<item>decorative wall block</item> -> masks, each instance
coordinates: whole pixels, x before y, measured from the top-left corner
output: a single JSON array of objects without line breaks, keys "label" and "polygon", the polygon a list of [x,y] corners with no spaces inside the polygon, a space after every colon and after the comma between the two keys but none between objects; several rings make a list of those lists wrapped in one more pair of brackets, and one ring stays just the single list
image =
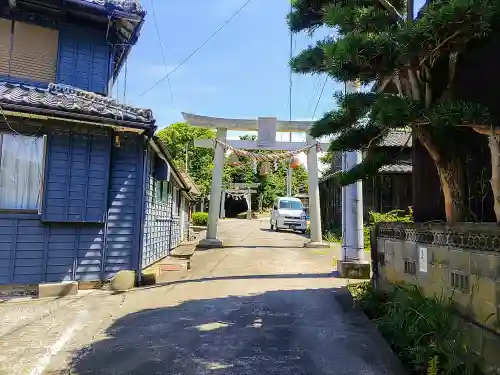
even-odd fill
[{"label": "decorative wall block", "polygon": [[458,271],[466,273],[470,273],[470,252],[459,249],[449,249],[449,266],[452,271]]}]

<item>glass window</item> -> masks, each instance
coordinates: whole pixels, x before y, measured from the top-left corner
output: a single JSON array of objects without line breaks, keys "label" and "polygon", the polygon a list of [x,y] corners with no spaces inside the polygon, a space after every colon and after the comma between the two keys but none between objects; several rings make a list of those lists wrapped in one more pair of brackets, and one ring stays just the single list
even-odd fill
[{"label": "glass window", "polygon": [[44,152],[44,137],[35,137],[0,133],[0,209],[16,209],[35,210],[39,209],[42,184]]},{"label": "glass window", "polygon": [[168,201],[169,191],[169,183],[167,181],[163,181],[162,190],[162,201],[166,202]]},{"label": "glass window", "polygon": [[281,200],[280,203],[279,208],[282,209],[286,209],[299,210],[303,209],[303,206],[301,202],[299,201],[295,201]]},{"label": "glass window", "polygon": [[155,181],[155,197],[157,201],[161,200],[162,194],[162,182],[160,181]]},{"label": "glass window", "polygon": [[178,216],[179,214],[179,192],[177,188],[175,186],[173,189],[173,203],[172,211],[174,216]]}]

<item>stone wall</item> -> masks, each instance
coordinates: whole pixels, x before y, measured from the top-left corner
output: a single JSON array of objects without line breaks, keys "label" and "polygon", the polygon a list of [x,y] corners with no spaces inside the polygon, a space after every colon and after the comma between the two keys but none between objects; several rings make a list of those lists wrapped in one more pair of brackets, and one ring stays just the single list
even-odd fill
[{"label": "stone wall", "polygon": [[470,344],[486,358],[487,363],[500,367],[500,228],[495,224],[462,224],[450,226],[445,224],[417,224],[381,223],[374,229],[372,243],[375,247],[372,251],[374,274],[377,287],[383,289],[389,288],[394,284],[405,283],[419,286],[425,295],[451,300],[462,318],[458,319],[462,328],[467,334]]}]

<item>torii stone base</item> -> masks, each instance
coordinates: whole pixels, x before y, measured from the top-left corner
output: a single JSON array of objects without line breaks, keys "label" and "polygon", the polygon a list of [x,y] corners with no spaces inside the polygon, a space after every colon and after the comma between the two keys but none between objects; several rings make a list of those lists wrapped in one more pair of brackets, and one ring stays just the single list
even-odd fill
[{"label": "torii stone base", "polygon": [[214,238],[216,239],[208,238],[204,238],[198,243],[197,248],[202,249],[206,249],[223,248],[223,243],[220,239]]},{"label": "torii stone base", "polygon": [[304,247],[309,248],[316,248],[323,249],[330,248],[330,244],[329,243],[321,242],[316,242],[312,241],[310,242],[306,242],[304,245]]}]

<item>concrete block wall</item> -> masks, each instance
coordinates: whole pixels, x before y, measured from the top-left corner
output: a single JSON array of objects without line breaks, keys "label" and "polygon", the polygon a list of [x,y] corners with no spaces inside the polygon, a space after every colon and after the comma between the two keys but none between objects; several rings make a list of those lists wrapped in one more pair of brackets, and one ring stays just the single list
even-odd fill
[{"label": "concrete block wall", "polygon": [[441,224],[413,224],[383,223],[378,226],[375,232],[377,246],[376,253],[378,268],[378,284],[381,289],[389,289],[392,285],[401,283],[416,285],[429,297],[436,297],[451,301],[464,319],[460,319],[460,326],[466,333],[471,345],[491,364],[500,367],[500,292],[500,228],[494,224],[463,224],[452,226]]}]

